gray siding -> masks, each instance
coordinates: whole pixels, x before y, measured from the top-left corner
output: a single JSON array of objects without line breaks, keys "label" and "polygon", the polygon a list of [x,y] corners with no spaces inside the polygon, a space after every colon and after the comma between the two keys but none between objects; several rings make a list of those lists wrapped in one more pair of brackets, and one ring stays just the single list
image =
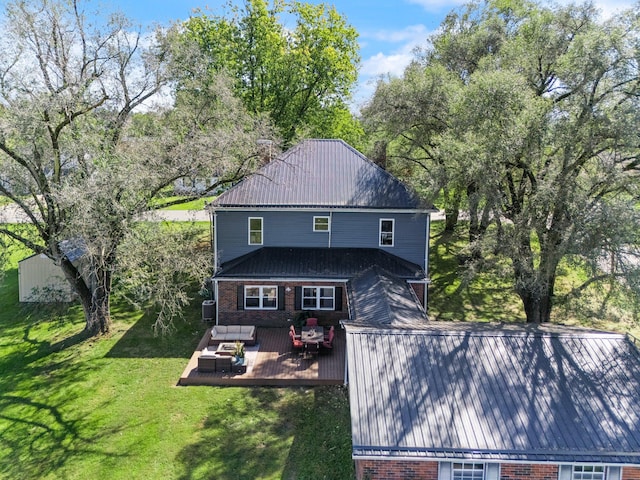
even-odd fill
[{"label": "gray siding", "polygon": [[[313,216],[329,216],[329,211],[218,211],[217,216],[217,245],[221,264],[262,247],[307,247],[380,248],[389,253],[421,266],[424,268],[425,254],[426,215],[374,212],[333,212],[332,216],[331,233],[313,231]],[[395,242],[393,247],[379,247],[379,222],[381,218],[395,218]],[[248,217],[263,217],[263,246],[248,245]]]}]

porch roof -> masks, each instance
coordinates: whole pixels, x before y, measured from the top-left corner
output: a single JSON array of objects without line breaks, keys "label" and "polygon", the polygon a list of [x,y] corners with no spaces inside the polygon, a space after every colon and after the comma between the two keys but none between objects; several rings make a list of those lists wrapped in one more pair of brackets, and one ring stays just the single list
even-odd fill
[{"label": "porch roof", "polygon": [[390,274],[405,280],[424,281],[426,276],[424,270],[419,266],[379,249],[371,248],[308,248],[274,247],[264,247],[225,263],[221,267],[220,271],[213,277],[218,279],[249,278],[257,279],[264,278],[312,278],[348,280],[375,266],[380,267]]}]

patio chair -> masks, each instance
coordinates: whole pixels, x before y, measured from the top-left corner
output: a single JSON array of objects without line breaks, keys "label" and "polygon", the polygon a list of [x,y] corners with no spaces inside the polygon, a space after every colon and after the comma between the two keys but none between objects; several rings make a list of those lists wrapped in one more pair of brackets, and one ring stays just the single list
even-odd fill
[{"label": "patio chair", "polygon": [[290,327],[290,332],[292,332],[295,339],[300,339],[301,337],[301,335],[296,333],[295,328],[292,324]]},{"label": "patio chair", "polygon": [[292,348],[293,350],[302,351],[304,347],[304,343],[298,338],[295,337],[295,334],[293,330],[289,330],[289,334],[292,344]]},{"label": "patio chair", "polygon": [[333,326],[329,329],[329,331],[328,337],[324,342],[323,340],[322,346],[324,350],[331,351],[333,347],[333,343],[335,334],[335,330]]},{"label": "patio chair", "polygon": [[306,353],[309,355],[314,356],[318,354],[319,352],[319,345],[316,343],[309,343],[307,344],[306,345]]},{"label": "patio chair", "polygon": [[318,319],[314,317],[311,317],[306,320],[306,326],[318,326]]}]

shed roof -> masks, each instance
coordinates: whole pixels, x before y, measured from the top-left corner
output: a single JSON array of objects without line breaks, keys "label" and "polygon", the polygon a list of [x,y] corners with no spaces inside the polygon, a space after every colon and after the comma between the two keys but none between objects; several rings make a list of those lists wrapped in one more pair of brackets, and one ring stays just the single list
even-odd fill
[{"label": "shed roof", "polygon": [[330,248],[278,247],[263,247],[252,252],[224,263],[215,278],[300,278],[349,279],[376,265],[381,267],[399,277],[405,279],[423,280],[425,276],[424,270],[419,266],[382,250],[373,248]]},{"label": "shed roof", "polygon": [[353,452],[354,457],[460,459],[475,459],[491,461],[600,462],[616,464],[640,464],[640,353],[625,336],[572,328],[432,322],[424,328],[411,331],[348,328],[347,340],[352,420]]},{"label": "shed roof", "polygon": [[255,173],[222,194],[210,204],[214,208],[260,207],[301,207],[395,209],[408,209],[413,210],[422,208],[419,199],[407,186],[388,172],[372,162],[359,152],[341,140],[306,140],[288,150]]}]

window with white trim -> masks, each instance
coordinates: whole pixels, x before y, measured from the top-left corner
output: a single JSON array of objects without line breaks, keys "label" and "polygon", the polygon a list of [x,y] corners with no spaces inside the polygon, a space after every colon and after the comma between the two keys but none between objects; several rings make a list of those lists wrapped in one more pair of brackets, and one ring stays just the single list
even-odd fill
[{"label": "window with white trim", "polygon": [[335,287],[311,286],[306,286],[302,288],[302,309],[319,310],[335,310]]},{"label": "window with white trim", "polygon": [[313,232],[330,232],[330,217],[326,216],[313,216]]},{"label": "window with white trim", "polygon": [[248,222],[248,241],[249,245],[263,245],[263,217],[249,217]]},{"label": "window with white trim", "polygon": [[245,286],[244,305],[245,309],[266,309],[273,310],[277,309],[278,290],[276,286]]},{"label": "window with white trim", "polygon": [[452,480],[484,480],[484,464],[482,463],[454,462],[452,465]]},{"label": "window with white trim", "polygon": [[379,228],[379,246],[394,246],[394,229],[395,219],[380,219]]},{"label": "window with white trim", "polygon": [[572,480],[605,480],[605,467],[600,465],[574,465],[572,471]]}]

